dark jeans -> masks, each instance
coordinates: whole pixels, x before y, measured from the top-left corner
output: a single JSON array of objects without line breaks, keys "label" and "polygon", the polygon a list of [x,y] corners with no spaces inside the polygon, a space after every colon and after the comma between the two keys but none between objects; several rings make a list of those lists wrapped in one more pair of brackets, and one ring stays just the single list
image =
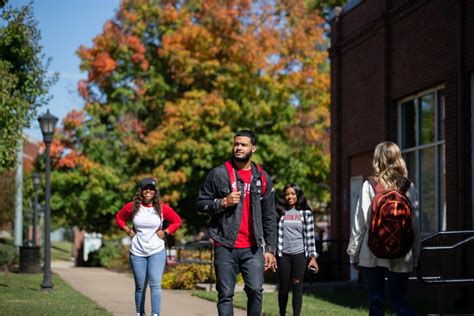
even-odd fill
[{"label": "dark jeans", "polygon": [[293,313],[294,316],[299,316],[301,312],[303,292],[303,280],[307,262],[304,253],[292,255],[283,254],[282,257],[278,257],[278,266],[279,286],[278,299],[280,315],[286,315],[286,310],[290,285],[293,293],[292,301]]},{"label": "dark jeans", "polygon": [[369,295],[369,301],[370,305],[369,310],[369,315],[384,315],[385,287],[385,277],[387,276],[393,310],[395,311],[397,315],[415,315],[408,303],[407,298],[407,292],[409,273],[404,273],[390,272],[387,268],[381,267],[376,267],[370,268],[366,267],[362,267],[366,276]]},{"label": "dark jeans", "polygon": [[233,315],[233,299],[237,273],[240,271],[245,284],[244,289],[247,295],[247,314],[257,316],[261,315],[262,305],[263,268],[264,264],[263,252],[261,247],[247,248],[229,248],[222,246],[216,246],[214,252],[214,265],[216,273],[216,288],[218,292],[218,301],[217,306],[219,315],[226,316]]}]

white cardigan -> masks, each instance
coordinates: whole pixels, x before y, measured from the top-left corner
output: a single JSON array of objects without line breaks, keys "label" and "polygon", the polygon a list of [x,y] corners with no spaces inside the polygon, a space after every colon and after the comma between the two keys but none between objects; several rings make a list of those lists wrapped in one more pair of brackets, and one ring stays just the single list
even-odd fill
[{"label": "white cardigan", "polygon": [[351,263],[357,263],[363,267],[385,267],[394,272],[410,272],[416,268],[420,251],[420,229],[418,221],[419,216],[418,211],[419,206],[418,204],[417,193],[414,184],[412,183],[406,194],[411,203],[413,212],[412,217],[412,221],[414,233],[414,242],[412,248],[404,257],[395,259],[385,259],[377,258],[370,250],[368,246],[368,228],[370,224],[371,216],[371,202],[376,193],[374,191],[368,180],[363,183],[362,189],[357,202],[355,217],[351,230],[351,234],[347,252],[349,254]]}]

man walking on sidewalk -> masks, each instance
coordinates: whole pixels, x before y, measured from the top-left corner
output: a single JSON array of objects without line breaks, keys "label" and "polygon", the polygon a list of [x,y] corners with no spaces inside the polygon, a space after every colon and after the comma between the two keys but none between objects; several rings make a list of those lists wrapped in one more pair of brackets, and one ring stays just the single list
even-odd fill
[{"label": "man walking on sidewalk", "polygon": [[216,286],[218,293],[218,301],[217,306],[219,315],[233,315],[233,298],[237,272],[241,271],[245,285],[244,289],[247,295],[247,315],[260,315],[262,310],[263,272],[269,269],[276,270],[276,261],[274,256],[276,248],[277,230],[274,191],[270,176],[256,164],[251,161],[252,154],[256,151],[256,135],[248,130],[241,130],[234,137],[234,143],[232,153],[232,160],[213,169],[208,175],[199,192],[197,203],[198,210],[208,212],[211,216],[208,229],[210,237],[214,240],[214,263],[216,274]]}]

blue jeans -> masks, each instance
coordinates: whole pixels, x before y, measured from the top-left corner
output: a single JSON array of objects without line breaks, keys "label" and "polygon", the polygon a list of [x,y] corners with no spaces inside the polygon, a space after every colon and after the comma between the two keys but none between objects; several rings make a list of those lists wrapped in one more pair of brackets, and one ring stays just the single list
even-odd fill
[{"label": "blue jeans", "polygon": [[402,273],[392,272],[384,267],[362,267],[366,277],[369,295],[369,301],[370,305],[369,310],[369,315],[384,315],[385,287],[385,276],[387,276],[392,304],[393,309],[397,315],[415,315],[407,300],[407,293],[409,273]]},{"label": "blue jeans", "polygon": [[166,259],[166,252],[164,248],[163,250],[150,256],[144,257],[136,256],[130,253],[130,264],[133,272],[135,283],[135,297],[136,313],[144,314],[145,298],[145,294],[147,283],[150,282],[151,296],[151,310],[152,314],[159,314],[161,305],[161,281]]},{"label": "blue jeans", "polygon": [[216,273],[216,288],[218,292],[218,301],[217,306],[219,315],[228,316],[233,314],[233,299],[237,273],[240,271],[245,284],[244,289],[247,295],[247,314],[250,315],[260,316],[262,308],[263,275],[264,261],[262,247],[244,248],[230,248],[222,246],[216,246],[214,252],[214,265]]}]

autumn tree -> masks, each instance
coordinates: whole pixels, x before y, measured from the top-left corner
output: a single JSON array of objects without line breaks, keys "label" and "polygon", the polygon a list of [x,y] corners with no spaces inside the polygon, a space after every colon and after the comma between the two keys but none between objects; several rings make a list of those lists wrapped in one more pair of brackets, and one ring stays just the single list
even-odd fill
[{"label": "autumn tree", "polygon": [[306,5],[311,9],[316,10],[327,20],[329,20],[330,16],[330,14],[334,8],[338,6],[342,6],[348,2],[347,0],[323,0],[325,1],[317,0],[307,0]]},{"label": "autumn tree", "polygon": [[27,127],[36,113],[36,109],[45,103],[48,90],[55,80],[55,76],[51,77],[47,75],[48,62],[43,62],[42,48],[39,44],[40,34],[32,14],[32,4],[18,8],[13,8],[2,1],[0,5],[0,124],[0,174],[13,168],[15,163],[16,157],[17,142],[22,136],[23,128]]},{"label": "autumn tree", "polygon": [[162,199],[176,207],[187,221],[187,226],[197,228],[208,218],[197,214],[194,206],[198,189],[211,168],[220,164],[230,157],[233,134],[240,128],[250,128],[258,133],[258,148],[255,158],[274,178],[277,189],[289,182],[299,183],[311,199],[327,201],[329,162],[328,151],[329,105],[329,75],[323,21],[318,11],[310,8],[305,1],[194,0],[190,1],[124,0],[114,18],[106,23],[102,33],[95,38],[91,47],[82,47],[78,50],[82,70],[87,72],[87,78],[79,82],[78,89],[85,101],[84,110],[70,113],[64,122],[64,131],[57,139],[53,153],[55,164],[54,182],[60,194],[53,195],[53,209],[74,223],[95,231],[109,228],[112,217],[124,201],[130,200],[140,178],[147,175],[158,177]]}]

